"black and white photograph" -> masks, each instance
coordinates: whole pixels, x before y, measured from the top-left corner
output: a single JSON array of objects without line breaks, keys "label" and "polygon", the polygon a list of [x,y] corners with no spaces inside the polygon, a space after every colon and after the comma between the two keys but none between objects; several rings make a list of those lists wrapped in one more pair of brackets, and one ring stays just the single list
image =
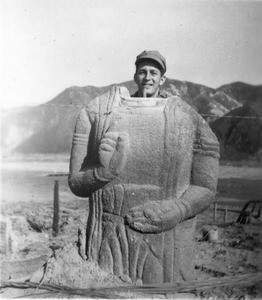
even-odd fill
[{"label": "black and white photograph", "polygon": [[0,298],[51,299],[87,298],[136,299],[236,299],[241,300],[262,299],[262,1],[244,0],[0,0],[1,39],[0,64],[1,91],[0,204]]}]

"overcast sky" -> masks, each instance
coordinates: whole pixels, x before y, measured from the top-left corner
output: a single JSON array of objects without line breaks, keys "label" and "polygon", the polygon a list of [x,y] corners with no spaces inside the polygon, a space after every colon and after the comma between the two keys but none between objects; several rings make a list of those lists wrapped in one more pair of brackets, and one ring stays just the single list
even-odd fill
[{"label": "overcast sky", "polygon": [[27,105],[34,105],[49,101],[59,93],[70,86],[103,86],[133,79],[135,57],[144,50],[159,50],[167,59],[167,77],[174,79],[191,81],[215,88],[234,81],[241,81],[253,84],[262,84],[262,1],[217,1],[135,0],[1,0],[2,47],[1,58],[2,83],[1,94],[2,107],[9,107]]}]

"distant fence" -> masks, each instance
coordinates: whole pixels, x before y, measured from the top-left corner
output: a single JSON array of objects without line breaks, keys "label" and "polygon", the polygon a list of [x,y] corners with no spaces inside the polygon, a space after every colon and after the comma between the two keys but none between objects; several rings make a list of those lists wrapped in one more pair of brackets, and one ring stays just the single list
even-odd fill
[{"label": "distant fence", "polygon": [[226,202],[221,203],[216,201],[213,205],[213,221],[215,222],[217,219],[217,212],[219,211],[223,212],[223,221],[226,222],[228,221],[228,213],[235,213],[239,214],[238,219],[237,217],[236,222],[247,223],[249,222],[251,217],[255,218],[256,219],[260,222],[262,222],[262,199],[260,200],[252,200],[248,201],[248,200],[243,203],[239,202],[238,205],[244,204],[244,206],[240,209],[235,208],[236,204],[236,202]]},{"label": "distant fence", "polygon": [[231,203],[227,204],[221,204],[217,202],[216,201],[213,205],[213,221],[215,222],[217,219],[217,212],[219,211],[223,212],[223,221],[226,222],[228,221],[228,213],[230,212],[237,213],[241,213],[242,209],[238,209],[232,208],[229,207],[235,205]]},{"label": "distant fence", "polygon": [[70,174],[68,173],[51,173],[47,175],[50,177],[54,177],[63,176],[67,176]]}]

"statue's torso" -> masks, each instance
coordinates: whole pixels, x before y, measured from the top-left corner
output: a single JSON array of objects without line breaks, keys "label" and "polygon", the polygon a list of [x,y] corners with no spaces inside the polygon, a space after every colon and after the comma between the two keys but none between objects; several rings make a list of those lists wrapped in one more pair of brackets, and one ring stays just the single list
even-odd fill
[{"label": "statue's torso", "polygon": [[194,240],[194,218],[179,223],[173,228],[156,234],[142,233],[132,229],[125,222],[125,217],[133,207],[152,201],[165,200],[177,201],[190,185],[192,166],[194,145],[198,121],[192,118],[193,114],[188,106],[175,97],[157,100],[149,99],[140,102],[136,99],[126,99],[118,101],[120,93],[116,89],[116,94],[112,93],[98,99],[89,106],[89,116],[92,126],[90,136],[93,140],[92,157],[98,150],[100,141],[105,132],[112,131],[123,133],[127,133],[130,145],[125,166],[120,176],[95,192],[90,198],[90,210],[87,229],[87,256],[97,261],[100,267],[118,276],[123,274],[129,276],[133,282],[141,280],[145,283],[160,283],[194,279],[194,262],[193,258]]},{"label": "statue's torso", "polygon": [[130,146],[126,163],[126,165],[121,176],[121,182],[131,183],[150,184],[159,186],[159,176],[161,172],[161,167],[163,163],[164,139],[164,129],[165,123],[163,110],[164,106],[163,105],[159,107],[154,106],[150,107],[118,107],[113,113],[113,122],[115,122],[114,127],[116,131],[128,133],[129,142]]},{"label": "statue's torso", "polygon": [[[129,148],[126,163],[123,171],[116,181],[113,182],[104,188],[103,204],[104,211],[124,216],[132,207],[142,204],[148,201],[162,200],[164,196],[163,187],[161,183],[164,160],[164,135],[165,121],[164,110],[167,99],[159,99],[159,102],[155,99],[147,99],[146,102],[140,102],[135,98],[135,103],[123,100],[121,104],[113,109],[109,127],[110,130],[118,132],[127,132],[129,141]],[[112,189],[120,189],[121,193],[116,194]],[[139,106],[135,104],[138,102]],[[118,207],[116,209],[116,202]]]}]

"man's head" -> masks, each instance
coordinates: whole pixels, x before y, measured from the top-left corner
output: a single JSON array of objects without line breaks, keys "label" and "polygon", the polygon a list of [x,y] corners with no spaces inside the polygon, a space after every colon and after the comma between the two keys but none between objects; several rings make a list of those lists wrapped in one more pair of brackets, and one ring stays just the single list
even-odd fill
[{"label": "man's head", "polygon": [[141,97],[146,94],[147,97],[157,97],[159,91],[159,87],[165,82],[165,78],[164,74],[166,71],[166,61],[164,57],[157,51],[144,51],[138,55],[135,63],[136,67],[136,72],[134,76],[134,80],[138,87],[138,95]]}]

